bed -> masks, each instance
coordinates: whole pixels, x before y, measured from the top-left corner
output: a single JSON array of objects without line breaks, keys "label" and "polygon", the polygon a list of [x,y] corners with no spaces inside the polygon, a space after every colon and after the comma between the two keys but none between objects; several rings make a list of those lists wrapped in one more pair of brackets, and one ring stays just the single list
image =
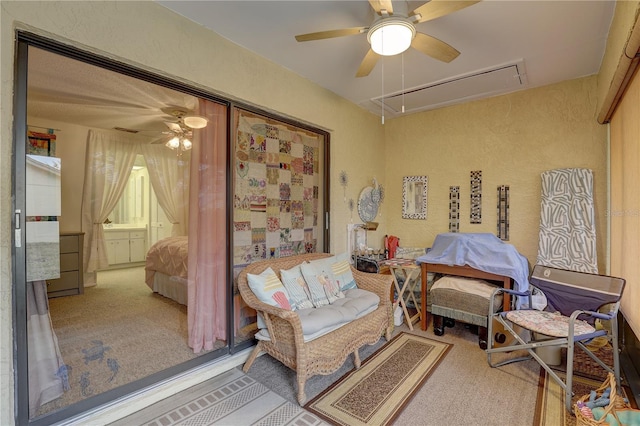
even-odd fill
[{"label": "bed", "polygon": [[[436,273],[473,278],[484,280],[501,282],[504,288],[514,288],[518,291],[526,291],[529,287],[529,268],[527,259],[516,251],[515,247],[502,241],[492,234],[484,233],[446,233],[437,235],[431,248],[425,255],[418,257],[415,261],[422,266],[422,318],[421,329],[426,331],[427,323],[426,302],[425,298],[427,285],[426,280],[427,273]],[[511,302],[509,298],[505,293],[504,302],[505,309],[509,309]],[[520,301],[516,299],[516,305],[520,306]]]},{"label": "bed", "polygon": [[[188,306],[188,236],[183,236],[165,238],[153,244],[146,255],[145,272],[145,282],[153,292],[173,300],[182,305]],[[248,307],[234,287],[233,305],[234,309],[236,333],[236,337],[248,338],[254,336],[250,331],[255,328],[256,313]]]},{"label": "bed", "polygon": [[187,236],[178,236],[165,238],[153,244],[146,255],[145,268],[145,282],[154,292],[171,299],[183,305],[187,305],[188,296],[187,291],[188,241]]}]

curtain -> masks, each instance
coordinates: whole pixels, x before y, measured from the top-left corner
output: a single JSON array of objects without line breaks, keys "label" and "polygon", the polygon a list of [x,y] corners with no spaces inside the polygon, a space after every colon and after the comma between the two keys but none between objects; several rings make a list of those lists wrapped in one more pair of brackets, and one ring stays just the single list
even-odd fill
[{"label": "curtain", "polygon": [[169,149],[163,144],[142,144],[141,148],[148,170],[151,185],[161,207],[172,225],[171,236],[182,236],[187,235],[187,226],[189,183],[189,162],[190,152],[188,151],[177,157],[174,151]]},{"label": "curtain", "polygon": [[46,281],[27,282],[26,290],[27,294],[27,325],[28,347],[29,414],[32,418],[41,406],[61,396],[69,387],[68,378],[59,348],[57,339],[50,320]]},{"label": "curtain", "polygon": [[[611,275],[626,278],[626,284],[621,302],[621,310],[627,323],[639,340],[640,338],[640,276],[640,214],[640,191],[638,191],[638,182],[640,178],[640,116],[640,74],[636,74],[627,88],[611,119],[610,169],[611,173],[611,205],[607,212],[611,226],[610,234],[611,242]],[[636,357],[635,367],[640,368]],[[636,24],[636,28],[640,28],[640,24]]]},{"label": "curtain", "polygon": [[102,225],[116,205],[124,190],[131,172],[139,146],[136,139],[126,135],[90,130],[88,135],[85,166],[85,180],[82,203],[82,227],[84,234],[84,273],[91,273],[109,266],[106,251],[106,247]]},{"label": "curtain", "polygon": [[198,113],[209,120],[208,126],[199,130],[195,130],[191,158],[189,225],[188,242],[188,321],[189,345],[195,353],[212,349],[216,339],[226,339],[227,248],[226,220],[227,208],[226,180],[227,172],[227,107],[204,100],[200,100]]}]

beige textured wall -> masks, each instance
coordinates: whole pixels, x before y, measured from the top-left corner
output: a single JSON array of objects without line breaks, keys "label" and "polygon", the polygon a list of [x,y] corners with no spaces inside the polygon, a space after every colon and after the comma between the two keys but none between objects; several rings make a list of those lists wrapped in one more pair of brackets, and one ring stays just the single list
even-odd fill
[{"label": "beige textured wall", "polygon": [[[0,425],[13,425],[13,403],[11,273],[11,227],[7,218],[11,217],[11,171],[14,28],[22,28],[148,70],[180,80],[210,92],[242,101],[328,130],[331,134],[331,181],[337,182],[341,170],[348,171],[350,180],[347,197],[355,196],[374,177],[384,182],[384,135],[378,118],[328,91],[246,50],[150,1],[134,2],[109,2],[55,1],[35,2],[1,1],[0,6],[0,82],[0,214],[3,219],[0,223],[0,394]],[[333,190],[331,197],[331,251],[342,251],[346,246],[346,226],[350,219],[350,212],[343,200],[343,191]]]},{"label": "beige textured wall", "polygon": [[[33,2],[1,1],[0,8],[0,218],[0,323],[0,424],[13,425],[11,266],[11,181],[12,108],[14,28],[26,29],[190,84],[208,91],[239,100],[321,127],[331,132],[331,180],[334,184],[331,193],[331,251],[342,251],[346,245],[345,229],[352,216],[343,198],[356,200],[361,189],[376,177],[387,189],[378,231],[368,233],[371,245],[378,245],[385,232],[400,236],[403,245],[429,245],[436,234],[447,230],[448,189],[449,185],[460,185],[462,190],[461,232],[495,232],[495,186],[507,183],[511,188],[511,242],[531,260],[535,261],[539,207],[539,175],[543,170],[560,167],[591,167],[596,173],[596,201],[599,235],[599,253],[603,254],[605,194],[605,128],[594,123],[595,99],[602,99],[609,78],[608,60],[611,51],[616,65],[624,40],[611,36],[597,91],[594,77],[392,120],[381,127],[379,119],[329,92],[253,54],[151,2]],[[427,221],[402,220],[400,204],[402,175],[429,175],[429,206]],[[471,226],[468,221],[469,170],[483,170],[483,224]],[[347,171],[350,180],[345,192],[337,183],[341,170]],[[619,2],[619,7],[632,9],[639,2]],[[353,222],[359,221],[354,211]]]},{"label": "beige textured wall", "polygon": [[[605,211],[607,204],[607,127],[596,124],[596,76],[562,83],[391,120],[385,125],[387,194],[384,206],[388,232],[399,237],[402,246],[429,247],[437,233],[448,232],[448,216],[449,186],[459,185],[461,193],[460,232],[497,232],[497,187],[504,184],[510,187],[510,243],[534,265],[536,260],[540,211],[541,172],[552,169],[575,167],[592,169],[594,173],[599,266],[604,270],[606,233]],[[402,219],[402,177],[412,175],[428,175],[428,220]],[[470,172],[474,170],[482,170],[482,224],[470,224],[469,216]]]}]

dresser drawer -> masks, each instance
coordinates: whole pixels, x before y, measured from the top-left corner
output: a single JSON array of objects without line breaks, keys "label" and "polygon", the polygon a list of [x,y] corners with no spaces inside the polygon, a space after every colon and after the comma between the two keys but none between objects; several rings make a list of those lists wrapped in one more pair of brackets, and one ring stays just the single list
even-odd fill
[{"label": "dresser drawer", "polygon": [[61,235],[60,238],[60,253],[71,253],[79,251],[78,236],[76,235]]},{"label": "dresser drawer", "polygon": [[77,270],[79,269],[79,265],[80,259],[79,261],[78,253],[60,253],[60,270],[61,272]]},{"label": "dresser drawer", "polygon": [[79,274],[77,270],[75,271],[61,272],[61,276],[59,279],[47,280],[47,291],[52,292],[68,290],[75,290],[79,292]]},{"label": "dresser drawer", "polygon": [[83,273],[83,233],[78,233],[68,232],[60,235],[60,254],[59,258],[60,270],[60,278],[47,280],[47,292],[49,298],[66,296],[84,294]]},{"label": "dresser drawer", "polygon": [[109,231],[104,233],[104,236],[105,240],[129,239],[129,232],[123,231]]},{"label": "dresser drawer", "polygon": [[129,234],[129,238],[132,239],[141,239],[146,238],[146,232],[142,231],[131,231]]}]

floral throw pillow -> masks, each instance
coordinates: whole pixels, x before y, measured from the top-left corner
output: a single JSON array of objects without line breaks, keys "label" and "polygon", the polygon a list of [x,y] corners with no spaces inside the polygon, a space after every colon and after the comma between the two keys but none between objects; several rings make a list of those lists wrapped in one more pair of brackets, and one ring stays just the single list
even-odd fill
[{"label": "floral throw pillow", "polygon": [[315,307],[311,301],[311,296],[309,288],[302,274],[300,264],[288,270],[281,270],[281,280],[288,292],[291,304],[292,310],[305,309]]},{"label": "floral throw pillow", "polygon": [[291,304],[290,304],[288,292],[274,271],[270,267],[258,275],[248,273],[247,276],[249,286],[258,299],[263,302],[273,306],[277,306],[283,309],[292,310]]},{"label": "floral throw pillow", "polygon": [[311,300],[315,307],[325,306],[332,303],[337,299],[345,297],[336,282],[329,264],[322,262],[314,262],[304,263],[300,266],[302,273],[310,291],[311,296]]},{"label": "floral throw pillow", "polygon": [[351,267],[349,261],[349,253],[343,253],[335,256],[335,261],[331,265],[332,272],[338,285],[342,291],[344,291],[357,288],[357,286],[351,270]]}]

